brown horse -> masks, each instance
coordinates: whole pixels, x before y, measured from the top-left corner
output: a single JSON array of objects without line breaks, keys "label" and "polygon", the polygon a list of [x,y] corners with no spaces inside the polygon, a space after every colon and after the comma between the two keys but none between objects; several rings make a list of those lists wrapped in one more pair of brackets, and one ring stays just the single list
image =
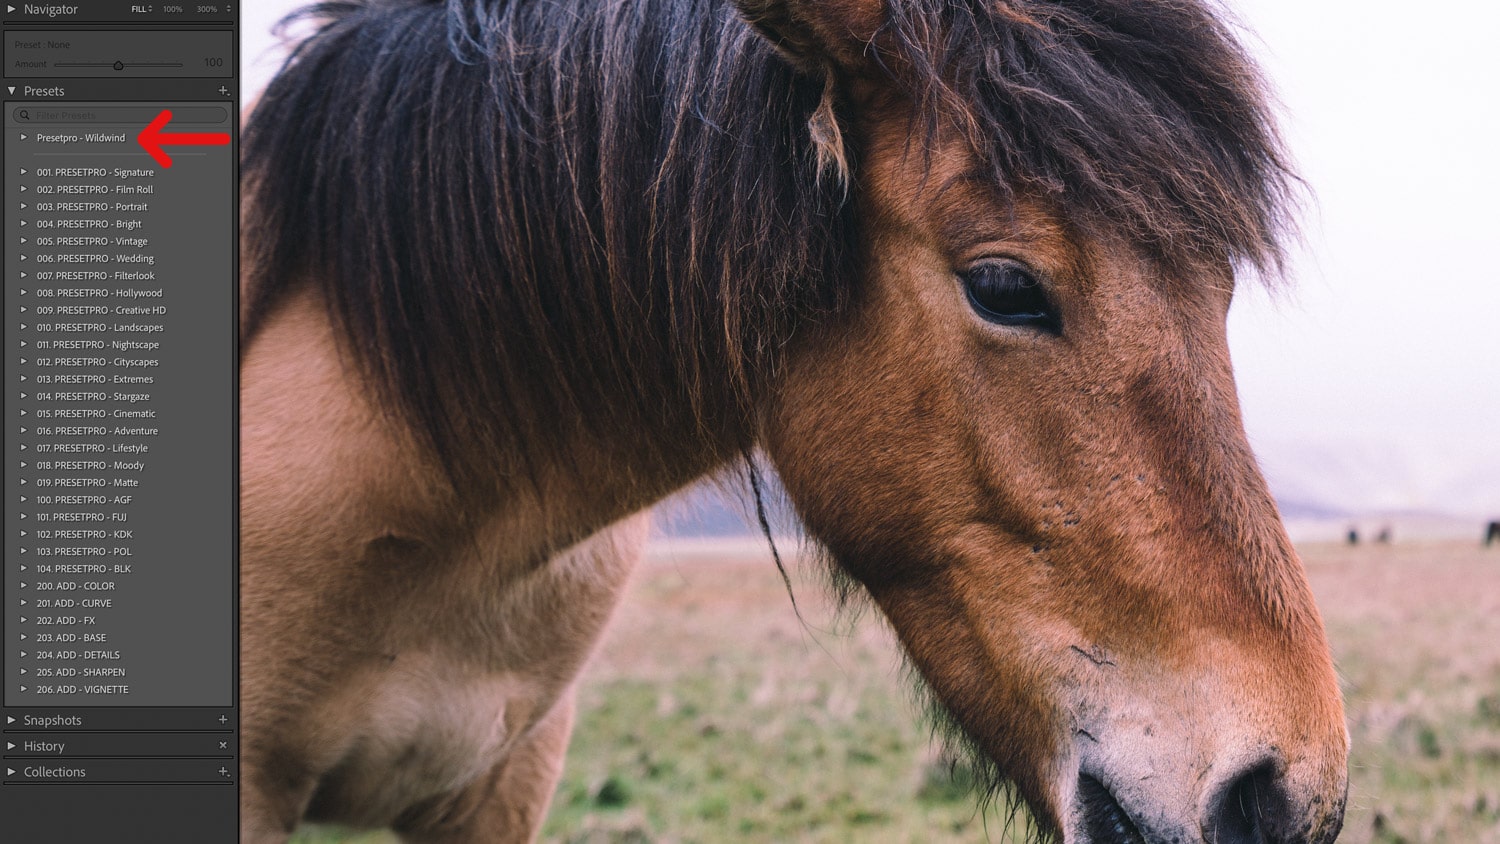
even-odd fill
[{"label": "brown horse", "polygon": [[1242,432],[1224,330],[1237,266],[1275,270],[1290,180],[1255,69],[1223,25],[1195,0],[485,0],[333,2],[259,103],[246,131],[242,354],[243,840],[283,841],[303,818],[393,828],[414,842],[527,841],[543,819],[571,727],[573,684],[617,601],[647,529],[642,511],[681,486],[764,451],[813,539],[882,611],[961,738],[1031,809],[1048,836],[1074,844],[1332,842],[1342,823],[1348,746],[1339,691],[1317,608]]}]

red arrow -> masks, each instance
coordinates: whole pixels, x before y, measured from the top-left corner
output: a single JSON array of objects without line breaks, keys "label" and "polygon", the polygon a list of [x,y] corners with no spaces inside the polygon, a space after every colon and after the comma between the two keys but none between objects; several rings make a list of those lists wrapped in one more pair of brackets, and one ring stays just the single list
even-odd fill
[{"label": "red arrow", "polygon": [[138,143],[162,166],[168,168],[172,167],[172,160],[161,147],[169,145],[229,145],[230,137],[227,132],[196,133],[166,133],[161,131],[172,118],[172,112],[165,108],[137,137]]}]

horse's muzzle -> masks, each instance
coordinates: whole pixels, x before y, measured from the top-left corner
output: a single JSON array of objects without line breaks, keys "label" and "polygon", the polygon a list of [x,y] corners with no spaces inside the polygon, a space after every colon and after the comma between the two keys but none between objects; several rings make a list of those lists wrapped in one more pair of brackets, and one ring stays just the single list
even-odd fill
[{"label": "horse's muzzle", "polygon": [[1332,817],[1314,817],[1315,812],[1299,810],[1276,774],[1272,763],[1261,763],[1223,782],[1212,794],[1199,821],[1180,824],[1159,820],[1153,823],[1145,818],[1158,813],[1145,809],[1134,814],[1127,810],[1103,781],[1087,773],[1081,774],[1077,786],[1078,844],[1257,844],[1330,844],[1336,839],[1342,824],[1342,808],[1334,809]]}]

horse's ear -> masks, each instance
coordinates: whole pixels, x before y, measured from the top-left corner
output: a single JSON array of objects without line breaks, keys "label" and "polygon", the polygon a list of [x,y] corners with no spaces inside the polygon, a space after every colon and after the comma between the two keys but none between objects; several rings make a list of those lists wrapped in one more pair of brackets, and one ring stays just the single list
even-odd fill
[{"label": "horse's ear", "polygon": [[832,65],[848,70],[857,69],[865,63],[867,47],[873,39],[884,18],[884,0],[734,0],[744,18],[796,67],[810,73]]}]

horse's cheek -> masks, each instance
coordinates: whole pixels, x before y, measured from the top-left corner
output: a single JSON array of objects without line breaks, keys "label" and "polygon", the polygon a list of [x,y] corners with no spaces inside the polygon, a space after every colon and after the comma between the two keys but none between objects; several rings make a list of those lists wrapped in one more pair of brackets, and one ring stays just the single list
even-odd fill
[{"label": "horse's cheek", "polygon": [[899,557],[910,563],[930,552],[938,537],[951,532],[956,502],[948,499],[962,487],[961,464],[944,432],[951,431],[952,399],[943,388],[920,376],[921,363],[909,359],[905,368],[864,339],[848,338],[840,349],[802,355],[790,368],[762,433],[762,444],[774,463],[797,510],[813,535],[840,555],[865,559]]}]

